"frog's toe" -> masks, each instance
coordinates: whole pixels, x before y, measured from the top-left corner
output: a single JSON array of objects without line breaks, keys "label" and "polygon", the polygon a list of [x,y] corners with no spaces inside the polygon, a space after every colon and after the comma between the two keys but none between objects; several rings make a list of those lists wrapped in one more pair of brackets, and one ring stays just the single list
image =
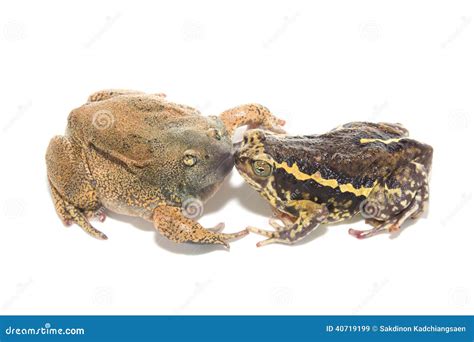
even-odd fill
[{"label": "frog's toe", "polygon": [[286,132],[284,128],[283,127],[286,123],[286,121],[273,116],[272,116],[265,128],[270,131],[279,134],[286,134]]},{"label": "frog's toe", "polygon": [[224,239],[227,241],[228,240],[232,240],[241,238],[245,236],[249,233],[247,229],[244,229],[244,230],[234,233],[220,233],[219,235]]},{"label": "frog's toe", "polygon": [[270,231],[250,226],[246,229],[250,232],[258,234],[267,237],[267,239],[259,242],[257,243],[257,247],[261,247],[269,244],[276,243],[282,243],[287,244],[291,243],[291,242],[285,239],[281,239],[280,236],[280,231]]},{"label": "frog's toe", "polygon": [[279,222],[281,220],[273,217],[272,216],[269,220],[269,224],[275,229],[278,231],[281,231],[287,229],[287,227]]},{"label": "frog's toe", "polygon": [[[247,230],[242,230],[242,231],[235,233],[214,233],[218,236],[217,237],[214,243],[223,245],[226,249],[230,249],[229,241],[232,241],[243,237],[249,234]],[[215,227],[213,228],[218,228],[223,229],[224,224],[220,223]],[[222,228],[219,227],[222,225]]]},{"label": "frog's toe", "polygon": [[107,217],[105,213],[105,209],[103,208],[102,208],[98,210],[93,214],[93,217],[97,219],[101,222],[104,222],[106,218]]},{"label": "frog's toe", "polygon": [[270,239],[263,240],[257,243],[256,245],[257,247],[261,247],[267,245],[278,242],[278,239],[274,238],[268,238]]},{"label": "frog's toe", "polygon": [[396,223],[392,224],[389,224],[387,227],[388,232],[393,233],[398,233],[400,230],[400,225]]},{"label": "frog's toe", "polygon": [[366,218],[365,223],[370,225],[375,228],[380,227],[383,223],[384,222],[374,219],[370,218],[372,219],[367,219]]},{"label": "frog's toe", "polygon": [[376,234],[377,230],[377,228],[372,229],[368,230],[360,230],[352,229],[352,228],[348,230],[348,233],[352,236],[356,237],[358,239],[364,239],[372,236]]},{"label": "frog's toe", "polygon": [[[272,237],[265,240],[263,240],[257,243],[256,246],[259,247],[265,246],[270,244],[277,243],[283,244],[290,245],[296,242],[290,239],[285,239],[277,237]],[[277,235],[279,235],[278,233]]]},{"label": "frog's toe", "polygon": [[228,241],[224,239],[217,239],[212,243],[214,244],[221,245],[227,249],[230,249],[230,245]]},{"label": "frog's toe", "polygon": [[96,210],[88,210],[84,211],[84,215],[89,219],[96,219],[100,221],[100,222],[104,222],[106,218],[105,209],[106,208],[102,207]]},{"label": "frog's toe", "polygon": [[102,215],[98,216],[98,220],[101,222],[104,222],[106,218],[106,215],[104,214],[100,214]]},{"label": "frog's toe", "polygon": [[[100,231],[92,226],[89,221],[88,217],[95,217],[97,212],[98,211],[87,211],[83,212],[80,210],[68,204],[67,209],[72,217],[73,217],[72,221],[75,223],[91,236],[100,240],[106,240],[109,238],[105,234]],[[105,219],[105,213],[104,216]]]},{"label": "frog's toe", "polygon": [[209,228],[206,229],[210,231],[213,232],[218,233],[222,232],[223,228],[224,230],[225,225],[222,221],[220,224],[219,222],[216,226]]},{"label": "frog's toe", "polygon": [[388,232],[394,234],[398,233],[400,230],[400,223],[396,218],[383,222],[379,222],[377,225],[373,222],[367,222],[375,227],[369,230],[363,230],[349,229],[348,233],[353,236],[359,239],[364,239],[375,235],[384,232]]},{"label": "frog's toe", "polygon": [[246,228],[248,231],[254,233],[270,238],[276,238],[278,235],[278,233],[274,231],[270,231],[266,230],[251,226],[250,226]]},{"label": "frog's toe", "polygon": [[105,234],[95,228],[90,224],[85,216],[82,217],[78,216],[79,217],[76,217],[74,222],[78,225],[87,233],[93,237],[98,239],[101,240],[107,240],[108,238]]},{"label": "frog's toe", "polygon": [[65,219],[61,222],[63,222],[64,226],[69,227],[74,223],[72,219]]}]

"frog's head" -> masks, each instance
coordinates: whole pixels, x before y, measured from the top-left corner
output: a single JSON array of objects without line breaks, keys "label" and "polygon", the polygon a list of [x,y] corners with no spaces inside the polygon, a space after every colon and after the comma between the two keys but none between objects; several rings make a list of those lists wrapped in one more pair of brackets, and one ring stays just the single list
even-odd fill
[{"label": "frog's head", "polygon": [[266,187],[270,185],[273,178],[273,173],[275,169],[275,162],[272,157],[266,152],[265,147],[268,142],[268,138],[265,132],[257,129],[247,131],[244,135],[242,143],[235,153],[234,158],[235,164],[238,171],[246,181],[250,185],[259,192],[262,192]]},{"label": "frog's head", "polygon": [[170,149],[173,155],[170,159],[174,163],[175,175],[169,181],[173,183],[179,197],[183,200],[190,197],[197,198],[202,201],[205,201],[213,195],[233,168],[233,157],[231,140],[225,129],[221,121],[214,117],[208,117],[203,122],[202,118],[193,125],[182,126],[175,130],[172,129],[168,130],[168,135],[172,136]]}]

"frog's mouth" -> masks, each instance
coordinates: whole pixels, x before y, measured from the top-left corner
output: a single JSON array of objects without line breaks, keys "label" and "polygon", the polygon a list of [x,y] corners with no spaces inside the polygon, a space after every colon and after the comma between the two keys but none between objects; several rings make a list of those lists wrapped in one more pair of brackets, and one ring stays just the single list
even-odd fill
[{"label": "frog's mouth", "polygon": [[202,188],[199,192],[199,196],[202,201],[205,201],[216,193],[218,189],[226,177],[232,169],[234,165],[234,154],[227,154],[222,158],[215,162],[216,166],[214,172],[213,170],[214,177],[210,176],[207,182],[202,182],[204,183],[211,182]]}]

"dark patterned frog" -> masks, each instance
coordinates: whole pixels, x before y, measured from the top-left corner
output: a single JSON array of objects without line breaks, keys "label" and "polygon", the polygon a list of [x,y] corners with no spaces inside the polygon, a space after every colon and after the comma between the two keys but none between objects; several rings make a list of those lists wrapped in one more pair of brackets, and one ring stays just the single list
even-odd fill
[{"label": "dark patterned frog", "polygon": [[291,244],[302,239],[321,224],[342,221],[360,213],[373,228],[365,231],[350,229],[349,233],[358,238],[366,238],[385,231],[394,233],[399,231],[402,224],[409,218],[416,219],[426,210],[429,196],[428,182],[431,166],[433,150],[430,146],[409,138],[407,130],[398,124],[361,122],[353,122],[341,126],[325,134],[318,135],[294,136],[279,135],[261,130],[251,130],[245,133],[243,141],[235,157],[236,167],[245,180],[267,200],[274,209],[276,215],[270,219],[270,224],[276,231],[269,231],[253,227],[247,229],[268,238],[257,245],[259,246],[275,242]]}]

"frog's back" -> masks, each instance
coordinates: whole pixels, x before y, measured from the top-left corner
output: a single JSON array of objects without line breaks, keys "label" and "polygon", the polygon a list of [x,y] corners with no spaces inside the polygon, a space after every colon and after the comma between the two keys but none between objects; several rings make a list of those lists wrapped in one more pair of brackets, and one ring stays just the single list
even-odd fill
[{"label": "frog's back", "polygon": [[170,102],[159,95],[147,94],[123,94],[104,99],[98,100],[90,101],[81,106],[70,113],[68,121],[68,129],[73,130],[77,126],[84,129],[89,127],[97,129],[104,129],[102,133],[139,131],[142,130],[146,133],[151,133],[149,127],[158,128],[163,128],[167,125],[178,125],[180,121],[194,119],[197,121],[202,118],[199,111],[194,108]]},{"label": "frog's back", "polygon": [[71,112],[68,119],[67,135],[71,136],[76,140],[88,145],[91,144],[100,149],[107,151],[111,150],[135,160],[148,160],[153,157],[153,151],[150,150],[150,146],[162,146],[168,144],[172,138],[168,136],[173,132],[183,132],[189,129],[209,126],[209,119],[203,116],[194,108],[167,101],[159,95],[136,93],[131,93],[96,99],[96,97],[89,98],[89,102]]},{"label": "frog's back", "polygon": [[404,160],[413,159],[423,151],[425,145],[408,138],[408,131],[398,124],[354,122],[339,127],[327,133],[319,135],[296,136],[281,138],[286,142],[277,144],[268,143],[266,149],[271,149],[270,153],[279,162],[285,160],[289,164],[297,163],[300,169],[309,174],[320,172],[324,178],[339,179],[344,182],[344,179],[364,178],[369,182],[385,176],[398,166]]}]

